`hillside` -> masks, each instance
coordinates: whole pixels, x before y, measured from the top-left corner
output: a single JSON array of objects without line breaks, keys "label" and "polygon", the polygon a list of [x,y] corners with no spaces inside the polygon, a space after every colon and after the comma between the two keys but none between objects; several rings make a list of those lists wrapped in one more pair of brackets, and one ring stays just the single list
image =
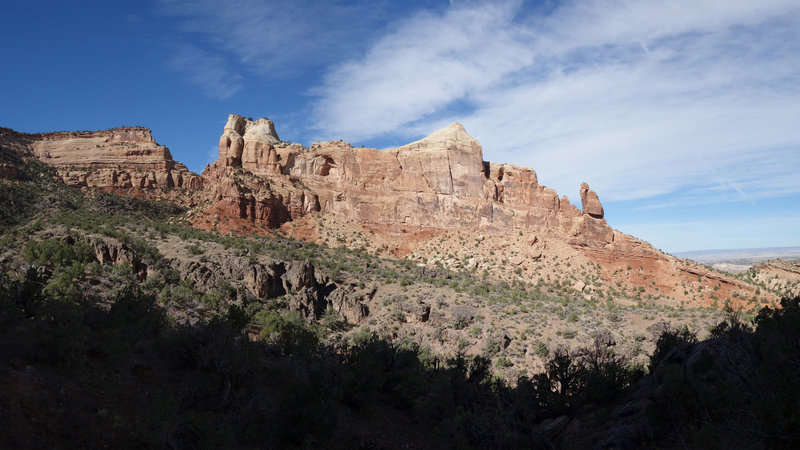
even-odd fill
[{"label": "hillside", "polygon": [[421,140],[393,150],[354,148],[342,141],[315,143],[309,148],[281,141],[272,122],[264,118],[256,122],[231,114],[219,142],[219,160],[207,166],[202,177],[189,173],[182,164],[173,161],[167,149],[156,144],[147,130],[137,128],[80,133],[58,133],[22,136],[9,131],[1,138],[54,167],[67,185],[158,198],[166,198],[191,208],[186,216],[195,227],[209,231],[268,234],[279,227],[289,237],[334,246],[342,245],[388,256],[408,258],[425,267],[475,271],[498,281],[565,284],[589,298],[625,297],[662,305],[721,306],[726,298],[734,306],[753,310],[778,298],[766,292],[760,299],[752,286],[688,261],[674,258],[608,226],[598,195],[584,183],[579,190],[581,210],[572,205],[568,198],[538,183],[536,173],[528,168],[483,161],[481,145],[456,123]]},{"label": "hillside", "polygon": [[[748,318],[779,297],[771,290],[659,252],[645,243],[615,231],[607,224],[597,193],[582,185],[582,211],[537,182],[533,170],[483,161],[480,147],[458,123],[398,150],[355,149],[341,142],[319,143],[309,148],[282,142],[268,120],[252,122],[232,115],[220,141],[220,159],[199,175],[190,173],[142,128],[30,135],[0,129],[3,293],[4,353],[4,385],[18,387],[0,399],[3,405],[35,405],[11,410],[13,435],[51,447],[71,437],[68,424],[90,423],[97,428],[84,431],[95,439],[116,420],[124,423],[106,442],[134,433],[141,442],[159,446],[174,440],[177,446],[251,438],[229,434],[245,416],[279,418],[290,425],[286,434],[270,429],[268,443],[308,445],[331,438],[323,416],[339,417],[338,436],[379,447],[427,447],[460,433],[466,446],[505,445],[518,439],[530,447],[561,438],[545,425],[591,400],[553,400],[521,422],[497,406],[506,401],[525,403],[522,391],[511,388],[551,369],[554,359],[594,347],[622,371],[604,402],[613,401],[640,376],[665,329],[706,337],[720,320],[723,306],[743,306]],[[470,394],[443,408],[479,402],[460,422],[437,405],[426,385]],[[142,423],[154,400],[170,392],[162,419]],[[488,430],[507,422],[509,440],[494,441]],[[112,403],[93,391],[107,388],[124,400]],[[37,423],[65,423],[36,438]],[[285,417],[276,411],[297,399],[297,409]],[[257,409],[246,400],[254,396],[269,399]],[[418,430],[429,418],[438,424],[436,430]],[[378,352],[374,365],[361,366],[371,352]],[[484,413],[496,415],[481,426],[475,421]],[[224,409],[212,407],[221,388]],[[128,393],[129,385],[145,393],[140,399]],[[332,378],[315,385],[316,371]],[[76,410],[59,408],[59,402],[77,403]],[[79,385],[66,385],[72,374],[83,380]],[[370,431],[376,424],[387,429],[385,436]],[[252,429],[253,443],[265,436]],[[52,395],[51,386],[69,386]]]}]

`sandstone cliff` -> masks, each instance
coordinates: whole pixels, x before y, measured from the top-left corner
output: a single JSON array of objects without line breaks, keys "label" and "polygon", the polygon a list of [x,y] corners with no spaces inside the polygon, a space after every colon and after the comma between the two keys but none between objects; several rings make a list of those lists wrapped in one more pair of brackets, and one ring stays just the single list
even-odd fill
[{"label": "sandstone cliff", "polygon": [[[591,287],[587,281],[594,277],[611,296],[621,286],[655,298],[665,295],[674,300],[685,300],[709,306],[724,296],[755,298],[755,287],[658,251],[648,244],[609,227],[598,194],[583,182],[578,190],[582,209],[574,207],[567,198],[540,184],[534,169],[484,161],[481,145],[457,122],[413,143],[392,149],[355,148],[342,141],[313,143],[310,148],[280,140],[272,120],[251,120],[231,113],[219,140],[219,160],[207,166],[201,178],[173,160],[167,148],[156,143],[148,129],[136,127],[92,132],[65,132],[29,135],[0,128],[0,144],[5,150],[36,158],[55,167],[64,182],[71,186],[155,195],[166,193],[174,200],[193,207],[187,217],[196,227],[224,232],[262,232],[279,227],[294,237],[325,242],[318,229],[324,218],[332,218],[375,233],[361,244],[399,256],[414,256],[422,265],[437,261],[449,267],[491,269],[501,263],[495,276],[512,282],[503,260],[512,263],[516,276],[533,283],[554,281],[571,286],[590,297],[600,286]],[[512,251],[509,258],[494,259],[495,248],[476,250],[480,246],[448,237],[462,232],[500,236],[497,244]],[[466,249],[435,248],[426,244],[433,239]],[[461,255],[461,262],[441,257],[441,252]],[[345,238],[328,233],[328,237],[353,246]],[[13,178],[13,170],[3,167],[0,175]],[[569,269],[559,267],[559,257]]]},{"label": "sandstone cliff", "polygon": [[[317,142],[309,148],[281,141],[272,122],[266,119],[253,121],[231,113],[219,142],[219,159],[204,170],[207,218],[210,214],[217,221],[231,218],[272,229],[318,213],[379,232],[371,241],[384,243],[397,255],[413,255],[420,260],[447,262],[422,250],[431,238],[456,231],[504,235],[503,245],[509,245],[518,234],[536,245],[517,245],[512,263],[536,279],[545,280],[533,264],[549,252],[551,258],[573,258],[595,264],[596,275],[612,286],[623,286],[646,295],[689,300],[708,306],[722,295],[752,296],[754,289],[750,285],[660,252],[648,244],[609,227],[598,194],[585,182],[578,188],[581,210],[572,205],[568,198],[538,183],[536,172],[530,168],[484,161],[481,146],[458,122],[413,143],[391,149],[355,148],[343,141]],[[315,238],[294,224],[287,232],[301,238]],[[585,277],[586,272],[560,274],[548,269],[555,278]],[[462,254],[464,260],[477,262],[482,257],[473,250]],[[579,290],[590,296],[586,283],[570,281]],[[207,228],[218,223],[196,223]],[[464,246],[463,241],[449,243]]]},{"label": "sandstone cliff", "polygon": [[100,131],[84,132],[60,132],[37,134],[25,134],[6,129],[0,131],[0,139],[4,147],[21,154],[32,156],[55,167],[64,182],[72,187],[86,187],[119,190],[131,189],[136,190],[177,188],[198,189],[202,188],[202,178],[190,172],[182,163],[174,161],[167,147],[157,144],[148,128],[136,127],[124,127]]},{"label": "sandstone cliff", "polygon": [[[602,207],[594,190],[581,191],[586,215],[571,205],[566,197],[560,199],[555,191],[539,184],[533,169],[483,161],[482,147],[460,124],[455,123],[423,139],[398,148],[389,149],[355,148],[341,141],[315,143],[309,148],[281,142],[271,121],[262,118],[255,122],[231,114],[220,139],[218,161],[206,169],[203,176],[217,181],[211,184],[211,197],[219,210],[272,227],[312,212],[332,213],[366,225],[386,227],[511,229],[552,232],[566,237],[578,245],[603,248],[614,241],[614,233],[603,218]],[[270,181],[238,179],[232,176],[238,168]]]}]

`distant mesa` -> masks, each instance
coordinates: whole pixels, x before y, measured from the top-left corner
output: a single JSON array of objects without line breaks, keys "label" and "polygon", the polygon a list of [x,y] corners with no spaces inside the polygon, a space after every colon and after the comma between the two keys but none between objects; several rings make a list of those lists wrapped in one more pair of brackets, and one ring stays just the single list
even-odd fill
[{"label": "distant mesa", "polygon": [[123,127],[108,130],[85,132],[60,132],[37,134],[25,134],[6,129],[0,130],[0,144],[21,154],[32,156],[55,167],[64,182],[69,186],[120,190],[128,189],[137,190],[178,188],[197,189],[202,188],[202,177],[188,171],[184,164],[174,161],[167,147],[157,144],[149,129],[141,127]]}]

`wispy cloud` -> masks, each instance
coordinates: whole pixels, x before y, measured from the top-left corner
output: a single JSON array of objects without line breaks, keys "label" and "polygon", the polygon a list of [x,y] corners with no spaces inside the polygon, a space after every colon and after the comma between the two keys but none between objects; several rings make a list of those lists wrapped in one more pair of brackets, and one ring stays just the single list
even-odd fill
[{"label": "wispy cloud", "polygon": [[321,137],[354,140],[377,138],[387,133],[415,138],[457,119],[483,144],[486,159],[526,164],[540,172],[540,180],[563,193],[574,194],[581,181],[589,181],[605,200],[645,199],[681,192],[673,201],[755,199],[766,196],[800,193],[800,128],[796,126],[800,111],[800,5],[795,1],[682,1],[640,1],[565,2],[546,14],[533,14],[520,2],[456,4],[442,13],[418,13],[396,24],[363,55],[334,66],[315,91],[318,96],[314,117]]},{"label": "wispy cloud", "polygon": [[283,77],[292,76],[311,67],[317,67],[351,55],[354,50],[350,43],[366,37],[375,21],[380,18],[383,2],[353,4],[349,2],[317,0],[300,0],[289,2],[270,0],[239,0],[235,3],[219,0],[157,0],[157,13],[177,19],[176,29],[182,34],[202,43],[203,49],[225,55],[242,70],[268,77]]},{"label": "wispy cloud", "polygon": [[192,83],[204,90],[209,97],[222,100],[228,99],[242,88],[242,76],[227,69],[227,60],[222,57],[199,49],[192,45],[184,43],[169,44],[171,51],[171,57],[167,64],[173,70],[182,74]]},{"label": "wispy cloud", "polygon": [[533,63],[533,52],[524,42],[523,30],[512,24],[518,5],[514,3],[491,3],[474,7],[456,6],[446,11],[443,15],[421,12],[395,25],[392,31],[377,42],[363,58],[340,65],[328,75],[316,92],[322,97],[314,112],[321,133],[331,138],[337,134],[357,140],[396,130],[447,107],[457,101],[471,101],[471,96],[492,86],[519,69]]}]

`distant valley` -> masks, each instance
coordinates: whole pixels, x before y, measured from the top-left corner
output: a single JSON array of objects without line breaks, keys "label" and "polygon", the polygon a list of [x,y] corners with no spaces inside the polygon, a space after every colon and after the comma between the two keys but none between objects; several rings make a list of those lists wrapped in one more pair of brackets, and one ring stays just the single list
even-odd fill
[{"label": "distant valley", "polygon": [[680,252],[673,254],[676,256],[692,260],[704,264],[710,265],[718,270],[734,273],[743,272],[754,265],[774,259],[780,259],[788,261],[796,261],[800,260],[800,246],[792,246],[788,247],[775,247],[714,250],[703,250]]}]

